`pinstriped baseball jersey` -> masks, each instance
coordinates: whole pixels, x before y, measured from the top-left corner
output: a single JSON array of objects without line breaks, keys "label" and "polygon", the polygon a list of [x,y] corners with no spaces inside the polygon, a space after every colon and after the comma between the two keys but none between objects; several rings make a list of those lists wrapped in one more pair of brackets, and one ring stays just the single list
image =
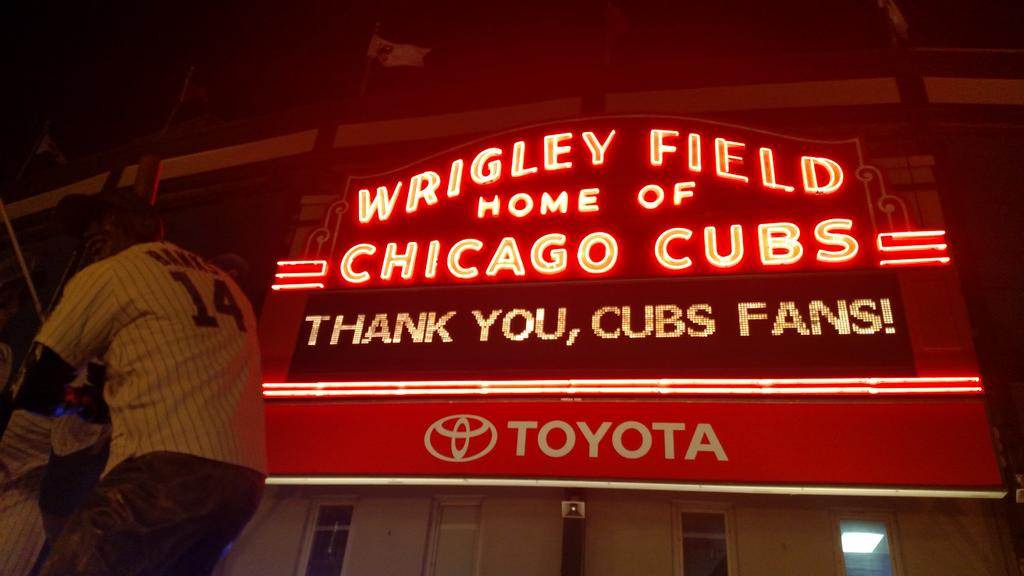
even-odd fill
[{"label": "pinstriped baseball jersey", "polygon": [[38,503],[40,484],[44,469],[49,459],[53,418],[16,409],[12,415],[5,433],[0,441],[0,575],[23,576],[29,574],[45,540],[41,514]]},{"label": "pinstriped baseball jersey", "polygon": [[51,443],[52,428],[55,418],[32,413],[24,410],[14,410],[5,432],[0,442],[0,489],[29,472],[46,465],[49,458]]},{"label": "pinstriped baseball jersey", "polygon": [[104,426],[86,423],[75,415],[56,418],[16,409],[0,442],[0,575],[21,576],[29,574],[42,547],[45,537],[39,504],[40,484],[53,446],[60,444],[69,452],[93,445],[103,431]]},{"label": "pinstriped baseball jersey", "polygon": [[93,357],[101,357],[108,368],[103,396],[109,405],[113,429],[107,472],[126,458],[157,451],[178,452],[234,464],[265,472],[264,425],[260,381],[259,349],[255,321],[250,303],[228,276],[196,255],[165,241],[139,244],[82,269],[67,285],[61,301],[36,338],[73,366],[80,367]]},{"label": "pinstriped baseball jersey", "polygon": [[44,544],[45,535],[38,503],[40,482],[44,470],[40,467],[5,488],[0,494],[0,562],[0,574],[7,576],[24,576],[29,574]]}]

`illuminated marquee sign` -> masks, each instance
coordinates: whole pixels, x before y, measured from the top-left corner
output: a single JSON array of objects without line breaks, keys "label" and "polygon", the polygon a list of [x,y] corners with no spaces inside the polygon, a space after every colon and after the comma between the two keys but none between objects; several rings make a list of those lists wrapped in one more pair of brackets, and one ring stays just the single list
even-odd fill
[{"label": "illuminated marquee sign", "polygon": [[657,400],[564,402],[393,402],[271,403],[268,407],[268,449],[274,482],[318,482],[358,484],[422,484],[632,487],[701,491],[863,495],[1000,497],[1003,492],[982,402],[942,398],[927,403],[871,399],[840,402],[780,402],[768,400],[722,402]]},{"label": "illuminated marquee sign", "polygon": [[915,270],[941,272],[950,261],[943,230],[918,230],[906,215],[890,210],[879,172],[864,163],[859,141],[811,141],[732,126],[676,118],[612,117],[525,128],[470,143],[386,173],[351,179],[318,228],[307,232],[302,252],[279,263],[274,298],[292,302],[284,330],[276,326],[269,343],[267,397],[373,396],[378,394],[559,393],[584,390],[596,393],[830,393],[980,392],[969,353],[964,362],[924,367],[912,336],[949,302],[935,301],[926,306],[900,275]]},{"label": "illuminated marquee sign", "polygon": [[298,231],[294,252],[281,261],[261,318],[270,467],[276,481],[331,481],[357,483],[433,482],[592,485],[645,483],[650,487],[801,493],[807,485],[822,493],[872,493],[921,494],[1001,495],[961,296],[942,227],[920,227],[884,188],[880,172],[866,164],[858,141],[809,141],[733,126],[677,118],[611,117],[532,127],[487,137],[378,175],[349,178],[316,226]]},{"label": "illuminated marquee sign", "polygon": [[857,141],[823,142],[800,140],[729,126],[674,119],[607,118],[518,131],[444,153],[396,172],[350,181],[341,218],[310,238],[309,257],[279,263],[276,290],[307,290],[340,287],[399,286],[619,277],[684,276],[792,271],[816,271],[944,264],[949,262],[943,230],[913,230],[884,211],[868,183],[877,175],[863,164]]}]

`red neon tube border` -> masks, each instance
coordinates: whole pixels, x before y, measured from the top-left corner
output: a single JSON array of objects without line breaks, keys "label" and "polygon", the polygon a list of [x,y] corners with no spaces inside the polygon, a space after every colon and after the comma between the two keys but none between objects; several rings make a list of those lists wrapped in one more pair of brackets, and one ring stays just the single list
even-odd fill
[{"label": "red neon tube border", "polygon": [[706,379],[578,379],[516,380],[387,381],[341,382],[270,382],[262,384],[265,398],[305,398],[407,396],[553,395],[740,395],[900,395],[923,394],[979,394],[983,392],[979,376],[950,376],[946,377],[852,377],[846,378]]}]

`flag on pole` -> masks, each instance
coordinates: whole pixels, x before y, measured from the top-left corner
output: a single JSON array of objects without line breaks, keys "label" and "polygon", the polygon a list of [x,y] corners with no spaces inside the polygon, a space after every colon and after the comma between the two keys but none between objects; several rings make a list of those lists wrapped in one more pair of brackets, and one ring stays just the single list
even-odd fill
[{"label": "flag on pole", "polygon": [[382,67],[393,67],[408,66],[421,68],[425,66],[424,59],[432,49],[408,44],[400,44],[391,42],[382,38],[375,33],[371,38],[366,57],[378,61]]},{"label": "flag on pole", "polygon": [[606,0],[605,9],[604,28],[604,62],[605,66],[610,65],[612,58],[612,49],[614,43],[628,32],[630,28],[630,23],[618,5],[611,0]]},{"label": "flag on pole", "polygon": [[899,8],[893,0],[878,0],[878,5],[885,13],[894,40],[908,41],[908,33],[908,24]]},{"label": "flag on pole", "polygon": [[169,128],[177,121],[182,120],[181,115],[192,117],[205,114],[208,104],[208,95],[206,87],[195,78],[195,67],[191,66],[188,71],[178,97],[160,133],[165,135]]},{"label": "flag on pole", "polygon": [[62,165],[67,163],[66,159],[47,130],[43,135],[33,153],[33,157],[46,154],[50,155],[57,163]]},{"label": "flag on pole", "polygon": [[184,105],[191,103],[201,104],[204,105],[208,104],[208,94],[206,86],[199,84],[194,77],[189,77],[185,89],[181,98],[181,104]]},{"label": "flag on pole", "polygon": [[605,19],[607,36],[612,39],[618,38],[629,32],[630,28],[630,24],[629,20],[618,5],[610,0],[606,1],[606,12]]}]

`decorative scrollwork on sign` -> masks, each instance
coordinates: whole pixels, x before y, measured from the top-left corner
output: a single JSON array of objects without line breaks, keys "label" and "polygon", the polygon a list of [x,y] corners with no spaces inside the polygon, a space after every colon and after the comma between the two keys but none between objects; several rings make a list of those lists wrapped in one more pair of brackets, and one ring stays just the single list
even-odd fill
[{"label": "decorative scrollwork on sign", "polygon": [[881,231],[904,230],[911,228],[911,219],[905,203],[899,196],[888,194],[882,172],[874,166],[862,164],[856,170],[856,178],[863,183],[866,201],[868,205],[872,226],[876,233]]},{"label": "decorative scrollwork on sign", "polygon": [[308,257],[323,257],[334,253],[337,246],[339,231],[343,215],[351,208],[346,197],[342,197],[328,206],[325,212],[321,226],[315,229],[307,236],[304,255]]}]

